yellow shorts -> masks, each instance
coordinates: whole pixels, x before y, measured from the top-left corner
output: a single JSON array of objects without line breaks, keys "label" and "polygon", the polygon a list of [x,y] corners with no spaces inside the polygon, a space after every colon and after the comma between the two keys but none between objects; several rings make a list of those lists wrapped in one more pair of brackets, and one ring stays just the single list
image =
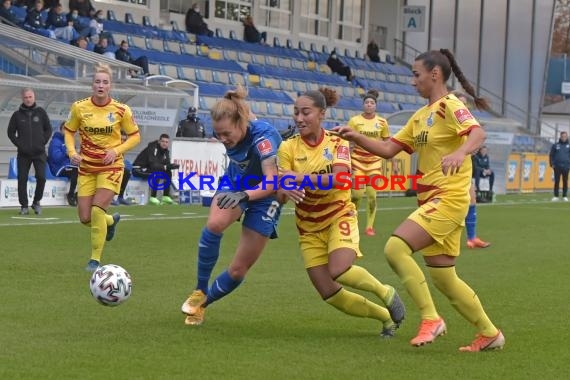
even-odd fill
[{"label": "yellow shorts", "polygon": [[461,235],[463,230],[463,225],[459,224],[443,213],[438,208],[439,204],[439,200],[433,200],[421,206],[408,217],[408,218],[421,226],[435,241],[435,243],[421,250],[423,256],[433,256],[441,254],[445,254],[451,256],[460,256]]},{"label": "yellow shorts", "polygon": [[356,215],[346,215],[338,219],[330,225],[328,229],[314,233],[306,233],[300,236],[299,240],[305,266],[305,268],[309,268],[321,265],[326,265],[329,261],[329,254],[334,251],[340,248],[348,248],[354,250],[358,258],[363,257],[359,249],[359,236],[358,223]]},{"label": "yellow shorts", "polygon": [[95,194],[96,190],[102,188],[112,190],[115,194],[119,194],[124,171],[123,169],[114,169],[112,170],[90,174],[80,174],[78,177],[78,196],[91,196]]}]

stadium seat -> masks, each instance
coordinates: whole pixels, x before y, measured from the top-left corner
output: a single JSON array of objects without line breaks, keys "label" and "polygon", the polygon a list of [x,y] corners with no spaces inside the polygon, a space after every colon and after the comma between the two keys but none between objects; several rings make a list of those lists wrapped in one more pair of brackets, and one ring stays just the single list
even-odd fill
[{"label": "stadium seat", "polygon": [[299,50],[303,51],[307,51],[306,47],[305,46],[304,41],[299,41],[298,46]]},{"label": "stadium seat", "polygon": [[278,37],[274,37],[273,41],[273,45],[274,47],[278,47],[278,48],[282,47],[280,41]]},{"label": "stadium seat", "polygon": [[230,39],[234,40],[238,40],[236,33],[234,30],[230,30],[229,35]]},{"label": "stadium seat", "polygon": [[293,44],[291,40],[289,39],[287,39],[286,42],[286,47],[289,49],[293,49]]},{"label": "stadium seat", "polygon": [[136,24],[131,13],[125,13],[125,23],[130,24]]},{"label": "stadium seat", "polygon": [[330,53],[329,49],[327,45],[323,45],[322,48],[322,53],[327,54],[325,55],[330,55]]},{"label": "stadium seat", "polygon": [[107,10],[107,20],[112,21],[117,21],[116,16],[115,18],[115,14],[113,10]]},{"label": "stadium seat", "polygon": [[153,25],[151,24],[149,16],[143,16],[142,18],[143,26],[148,27],[153,27]]},{"label": "stadium seat", "polygon": [[215,36],[218,38],[224,38],[222,30],[223,29],[217,28],[215,30]]}]

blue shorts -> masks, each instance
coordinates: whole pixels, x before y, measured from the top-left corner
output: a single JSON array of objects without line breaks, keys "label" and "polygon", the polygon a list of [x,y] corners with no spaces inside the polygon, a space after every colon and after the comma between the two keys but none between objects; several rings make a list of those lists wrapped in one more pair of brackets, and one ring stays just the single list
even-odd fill
[{"label": "blue shorts", "polygon": [[[275,197],[271,196],[260,200],[251,201],[244,203],[240,203],[243,219],[242,225],[262,235],[271,239],[275,239],[278,237],[277,230],[277,226],[279,221],[281,210],[281,204],[277,201]],[[216,195],[223,193],[228,191],[217,191]]]}]

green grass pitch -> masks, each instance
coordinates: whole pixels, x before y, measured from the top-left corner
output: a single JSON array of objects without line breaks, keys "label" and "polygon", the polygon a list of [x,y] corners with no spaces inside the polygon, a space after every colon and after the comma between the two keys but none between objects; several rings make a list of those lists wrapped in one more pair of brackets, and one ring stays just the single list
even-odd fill
[{"label": "green grass pitch", "polygon": [[[472,251],[464,247],[457,266],[459,275],[477,291],[489,316],[503,331],[508,341],[503,351],[474,354],[457,352],[459,346],[471,342],[476,332],[432,286],[434,299],[448,326],[448,334],[423,348],[412,348],[408,342],[415,334],[419,320],[418,311],[383,257],[383,247],[392,230],[415,208],[414,198],[380,199],[374,239],[361,234],[362,265],[384,282],[395,285],[409,310],[405,321],[393,340],[379,338],[381,326],[374,320],[349,317],[321,301],[303,269],[291,209],[285,209],[280,226],[280,238],[271,242],[244,282],[233,294],[208,308],[203,326],[185,327],[180,307],[195,284],[197,242],[208,209],[196,206],[134,206],[115,208],[125,215],[114,240],[106,245],[102,262],[122,265],[133,277],[133,294],[125,304],[111,309],[100,305],[89,295],[89,274],[83,270],[89,258],[89,230],[78,223],[74,208],[45,208],[42,217],[18,218],[14,209],[0,211],[0,288],[3,294],[0,309],[0,379],[310,379],[555,379],[567,373],[570,356],[568,324],[570,309],[568,300],[570,204],[548,202],[548,195],[500,196],[496,204],[478,206],[478,234],[493,245],[488,249]],[[214,277],[227,266],[237,242],[240,229],[237,223],[226,232]],[[361,210],[361,229],[365,217]]]}]

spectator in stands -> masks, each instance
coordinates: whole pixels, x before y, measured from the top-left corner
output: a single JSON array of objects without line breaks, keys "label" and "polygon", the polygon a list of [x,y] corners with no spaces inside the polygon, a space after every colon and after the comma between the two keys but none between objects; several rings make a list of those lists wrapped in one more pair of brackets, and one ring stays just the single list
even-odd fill
[{"label": "spectator in stands", "polygon": [[250,14],[244,18],[243,22],[244,26],[244,41],[252,43],[258,43],[265,44],[267,39],[267,32],[261,32],[255,27],[252,16]]},{"label": "spectator in stands", "polygon": [[191,106],[188,110],[187,118],[179,122],[178,129],[175,137],[184,137],[205,138],[205,129],[204,124],[200,122],[200,118],[196,114],[196,108]]},{"label": "spectator in stands", "polygon": [[22,22],[17,18],[15,13],[13,9],[12,8],[12,4],[11,0],[3,0],[2,5],[0,8],[0,18],[1,18],[13,24],[18,26],[22,26]]},{"label": "spectator in stands", "polygon": [[128,52],[129,46],[127,41],[123,40],[120,45],[120,49],[116,50],[115,55],[116,59],[129,63],[136,65],[142,68],[144,75],[150,75],[149,72],[148,60],[146,56],[141,56],[136,59],[133,59],[129,51]]},{"label": "spectator in stands", "polygon": [[[123,171],[123,175],[120,190],[117,199],[112,200],[111,204],[115,206],[120,205],[131,205],[131,201],[129,199],[125,199],[124,196],[125,191],[131,176],[133,165],[129,160],[124,157],[124,163],[125,165]],[[121,136],[122,143],[126,142],[127,136],[122,131]]]},{"label": "spectator in stands", "polygon": [[[149,143],[147,147],[140,152],[133,164],[133,176],[141,178],[148,178],[151,173],[158,172],[166,173],[170,178],[169,184],[171,183],[172,173],[171,171],[179,168],[179,165],[171,163],[169,147],[170,138],[168,134],[161,134],[158,140]],[[173,204],[173,200],[170,196],[170,186],[166,186],[163,191],[163,196],[161,200],[157,200],[157,188],[151,186],[151,194],[149,199],[149,203],[154,205],[165,204]]]},{"label": "spectator in stands", "polygon": [[85,37],[89,35],[90,33],[90,29],[88,25],[83,24],[81,19],[80,18],[77,10],[71,10],[67,15],[67,21],[72,24],[72,25],[78,34]]},{"label": "spectator in stands", "polygon": [[28,9],[26,18],[24,24],[37,31],[41,33],[40,34],[50,38],[56,38],[55,33],[51,30],[47,30],[47,26],[42,16],[42,12],[44,9],[44,5],[43,0],[36,0],[33,8]]},{"label": "spectator in stands", "polygon": [[554,171],[554,196],[551,201],[558,201],[559,193],[559,182],[562,177],[562,194],[564,202],[568,202],[567,194],[568,190],[568,178],[570,166],[570,144],[568,140],[568,132],[561,132],[560,135],[559,141],[552,146],[549,157],[550,165]]},{"label": "spectator in stands", "polygon": [[76,39],[79,35],[73,26],[73,22],[68,20],[66,15],[63,11],[63,6],[59,3],[52,7],[49,11],[46,24],[48,27],[53,29],[56,37],[63,40],[70,41]]},{"label": "spectator in stands", "polygon": [[68,156],[64,138],[64,130],[65,122],[62,122],[58,131],[55,131],[49,144],[48,151],[48,164],[53,175],[59,177],[65,177],[69,179],[69,190],[67,196],[67,201],[70,206],[77,206],[77,196],[76,192],[78,175],[78,167],[71,164],[70,158]]},{"label": "spectator in stands", "polygon": [[102,10],[98,10],[93,16],[90,21],[89,26],[89,31],[90,29],[89,35],[91,39],[94,43],[97,43],[104,28],[103,23],[103,19],[104,15]]},{"label": "spectator in stands", "polygon": [[380,62],[379,51],[379,47],[375,41],[371,40],[368,44],[367,47],[367,52],[366,54],[372,62]]},{"label": "spectator in stands", "polygon": [[478,192],[480,191],[479,182],[480,184],[480,178],[489,178],[489,192],[492,193],[493,191],[494,177],[494,173],[490,166],[490,160],[488,156],[488,150],[486,146],[482,146],[479,150],[474,156],[475,172],[475,185]]},{"label": "spectator in stands", "polygon": [[87,50],[88,42],[87,37],[80,36],[76,40],[69,42],[73,45],[82,49]]},{"label": "spectator in stands", "polygon": [[198,35],[206,35],[211,38],[214,34],[213,31],[209,30],[207,23],[205,23],[203,17],[200,13],[200,7],[198,3],[194,3],[188,11],[185,19],[186,31]]},{"label": "spectator in stands", "polygon": [[337,55],[336,50],[333,50],[327,60],[327,64],[331,70],[333,72],[346,77],[348,81],[351,81],[354,77],[351,72],[350,68],[346,65],[339,59]]},{"label": "spectator in stands", "polygon": [[100,54],[107,56],[108,58],[115,59],[115,53],[111,51],[108,51],[108,39],[105,37],[101,37],[98,42],[94,47],[94,52]]},{"label": "spectator in stands", "polygon": [[69,3],[69,7],[70,11],[77,10],[79,16],[91,18],[95,13],[95,9],[91,3],[90,0],[70,0]]},{"label": "spectator in stands", "polygon": [[41,209],[40,202],[43,196],[46,179],[45,175],[47,158],[45,146],[51,137],[51,124],[48,116],[45,110],[37,105],[35,101],[35,92],[30,88],[25,88],[21,91],[22,103],[18,110],[14,112],[9,122],[7,133],[10,140],[17,148],[18,192],[19,202],[21,206],[20,215],[28,215],[28,194],[27,185],[30,168],[33,163],[35,173],[36,185],[32,206],[36,215],[41,214]]}]

